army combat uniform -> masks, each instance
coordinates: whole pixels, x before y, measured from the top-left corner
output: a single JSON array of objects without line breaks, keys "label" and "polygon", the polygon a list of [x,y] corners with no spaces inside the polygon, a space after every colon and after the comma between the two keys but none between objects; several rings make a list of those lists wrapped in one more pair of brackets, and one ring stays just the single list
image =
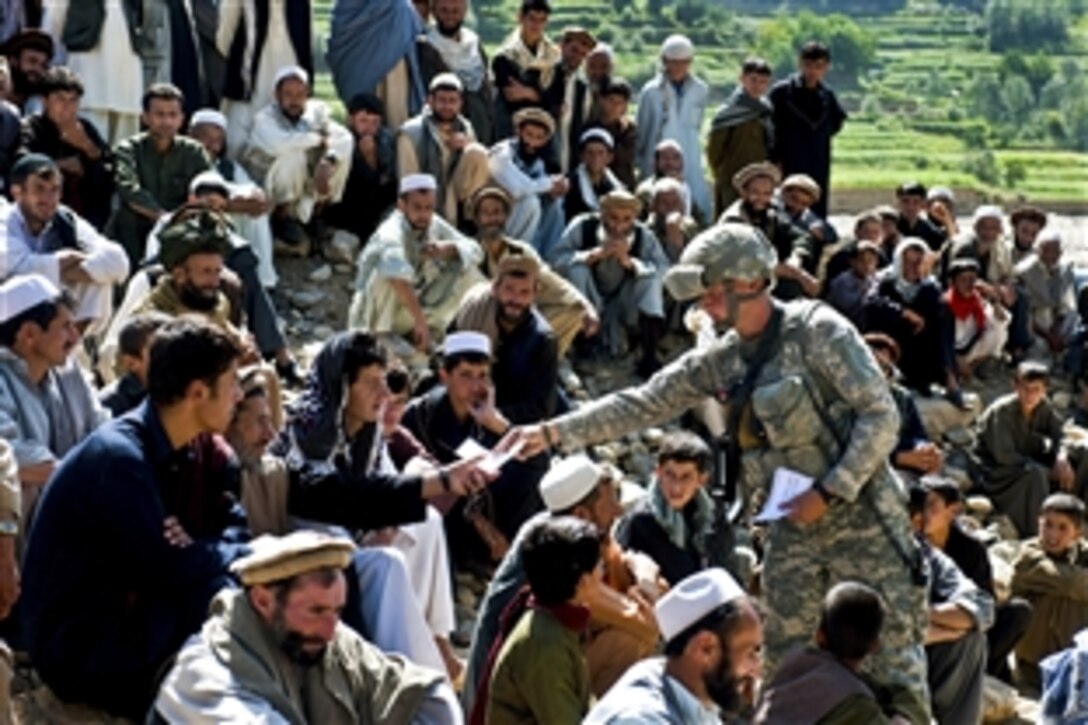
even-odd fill
[{"label": "army combat uniform", "polygon": [[[741,460],[741,482],[750,497],[768,491],[776,468],[787,468],[814,478],[832,496],[825,516],[808,526],[784,518],[769,524],[763,580],[769,612],[765,630],[768,671],[793,646],[809,643],[818,626],[821,601],[832,584],[847,580],[865,583],[882,593],[888,609],[879,652],[868,663],[876,679],[908,686],[927,711],[929,702],[923,641],[927,619],[924,577],[907,516],[905,491],[886,462],[897,438],[898,413],[885,380],[855,328],[831,308],[812,301],[773,302],[780,316],[778,341],[754,381],[749,408],[761,431],[759,445],[748,444]],[[743,377],[755,356],[758,340],[744,340],[732,329],[708,348],[691,351],[640,387],[619,391],[554,421],[562,446],[569,449],[598,443],[672,419],[708,396],[720,396]],[[722,235],[736,224],[703,233]]]}]

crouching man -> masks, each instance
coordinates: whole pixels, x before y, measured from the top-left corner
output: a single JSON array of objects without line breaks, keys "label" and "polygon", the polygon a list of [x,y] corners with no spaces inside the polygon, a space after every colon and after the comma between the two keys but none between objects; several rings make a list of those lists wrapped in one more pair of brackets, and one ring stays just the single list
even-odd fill
[{"label": "crouching man", "polygon": [[455,696],[439,672],[413,665],[397,655],[385,655],[339,621],[348,594],[343,570],[350,564],[354,546],[350,540],[310,531],[299,531],[284,537],[263,537],[253,542],[251,554],[236,561],[231,570],[241,579],[245,590],[224,589],[212,603],[210,618],[183,648],[162,686],[155,705],[156,714],[171,723],[196,722],[430,723],[459,723],[463,720]]}]

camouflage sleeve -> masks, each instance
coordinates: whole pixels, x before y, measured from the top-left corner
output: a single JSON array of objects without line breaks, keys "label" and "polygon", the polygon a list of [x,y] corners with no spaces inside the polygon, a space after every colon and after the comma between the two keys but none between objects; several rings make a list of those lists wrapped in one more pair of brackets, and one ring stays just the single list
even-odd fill
[{"label": "camouflage sleeve", "polygon": [[724,356],[732,354],[731,349],[719,343],[704,350],[692,350],[663,369],[641,386],[627,388],[585,405],[577,410],[553,421],[559,433],[561,445],[566,451],[617,439],[628,433],[659,424],[679,416],[703,398],[724,386],[719,372],[726,368],[723,364]]},{"label": "camouflage sleeve", "polygon": [[830,390],[851,409],[853,423],[850,435],[838,461],[823,480],[823,485],[829,493],[849,501],[854,501],[863,487],[884,463],[896,445],[899,426],[899,415],[888,385],[870,352],[854,326],[826,306],[821,306],[810,320],[809,359],[811,365]]}]

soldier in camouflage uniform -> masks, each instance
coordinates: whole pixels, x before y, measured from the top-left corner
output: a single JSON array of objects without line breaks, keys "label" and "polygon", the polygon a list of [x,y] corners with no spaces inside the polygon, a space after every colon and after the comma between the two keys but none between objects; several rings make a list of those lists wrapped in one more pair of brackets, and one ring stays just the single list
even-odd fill
[{"label": "soldier in camouflage uniform", "polygon": [[769,524],[763,579],[769,613],[765,632],[769,670],[793,646],[807,643],[817,627],[821,600],[832,585],[849,580],[865,583],[882,593],[890,613],[881,638],[881,651],[869,664],[876,679],[908,686],[924,710],[929,708],[923,636],[927,622],[924,566],[910,532],[904,489],[887,464],[898,431],[898,413],[881,372],[854,326],[829,307],[813,301],[779,302],[770,298],[776,255],[761,233],[743,225],[723,224],[702,233],[689,245],[665,282],[676,299],[702,298],[704,309],[730,329],[710,347],[689,352],[639,387],[619,391],[554,420],[513,431],[502,445],[524,441],[524,456],[552,446],[569,450],[605,441],[672,419],[710,394],[724,400],[744,376],[764,334],[776,341],[752,385],[748,408],[740,417],[741,483],[749,498],[767,493],[776,468],[785,467],[814,478],[816,485],[790,502],[788,516]]}]

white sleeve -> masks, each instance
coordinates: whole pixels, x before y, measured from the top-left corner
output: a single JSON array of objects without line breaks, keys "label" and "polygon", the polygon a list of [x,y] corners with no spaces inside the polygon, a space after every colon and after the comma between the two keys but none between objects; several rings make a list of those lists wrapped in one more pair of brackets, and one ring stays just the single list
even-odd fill
[{"label": "white sleeve", "polygon": [[512,144],[503,144],[491,151],[489,162],[491,174],[495,181],[515,199],[520,199],[527,196],[547,193],[551,188],[552,183],[550,177],[544,176],[539,179],[532,179],[525,174],[514,164]]},{"label": "white sleeve", "polygon": [[8,216],[0,219],[0,281],[15,275],[39,274],[47,278],[56,286],[60,286],[60,273],[59,262],[55,255],[50,253],[45,254],[34,252],[25,242],[21,236],[8,234]]},{"label": "white sleeve", "polygon": [[102,235],[91,225],[81,218],[76,217],[76,233],[81,247],[87,257],[83,263],[84,269],[97,284],[121,284],[127,279],[129,272],[129,261],[126,253],[121,245],[108,239]]}]

